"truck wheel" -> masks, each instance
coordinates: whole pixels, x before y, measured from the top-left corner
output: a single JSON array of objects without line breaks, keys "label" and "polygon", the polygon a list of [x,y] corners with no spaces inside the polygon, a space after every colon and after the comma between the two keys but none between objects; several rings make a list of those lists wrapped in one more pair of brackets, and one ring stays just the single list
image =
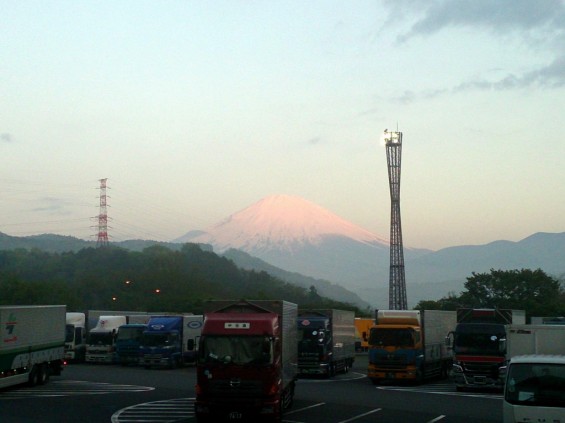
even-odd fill
[{"label": "truck wheel", "polygon": [[43,364],[39,366],[37,373],[37,384],[39,385],[43,385],[48,382],[50,374],[49,371],[48,366],[44,364]]},{"label": "truck wheel", "polygon": [[28,381],[27,385],[31,387],[35,386],[37,383],[38,366],[34,364],[29,374]]}]

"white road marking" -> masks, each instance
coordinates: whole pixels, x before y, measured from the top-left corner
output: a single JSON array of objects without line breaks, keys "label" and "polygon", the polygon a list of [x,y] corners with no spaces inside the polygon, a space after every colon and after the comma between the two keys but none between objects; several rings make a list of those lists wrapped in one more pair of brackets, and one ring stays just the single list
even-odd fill
[{"label": "white road marking", "polygon": [[347,423],[358,419],[371,414],[378,412],[382,410],[381,408],[378,408],[357,416],[353,417],[349,419],[338,422],[339,423]]}]

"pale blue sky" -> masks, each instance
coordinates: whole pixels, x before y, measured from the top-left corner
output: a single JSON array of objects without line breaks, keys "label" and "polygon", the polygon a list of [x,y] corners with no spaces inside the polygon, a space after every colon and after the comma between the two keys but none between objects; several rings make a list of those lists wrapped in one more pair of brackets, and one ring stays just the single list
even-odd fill
[{"label": "pale blue sky", "polygon": [[98,178],[108,178],[110,233],[113,240],[140,238],[170,240],[194,229],[203,229],[271,194],[298,195],[388,239],[390,206],[385,149],[379,144],[383,129],[400,129],[404,134],[401,189],[401,207],[404,242],[407,246],[436,249],[462,244],[481,244],[500,239],[519,240],[535,232],[565,232],[565,26],[565,3],[559,0],[359,1],[16,1],[0,0],[0,200],[0,232],[21,236],[48,232],[94,239],[98,200]]}]

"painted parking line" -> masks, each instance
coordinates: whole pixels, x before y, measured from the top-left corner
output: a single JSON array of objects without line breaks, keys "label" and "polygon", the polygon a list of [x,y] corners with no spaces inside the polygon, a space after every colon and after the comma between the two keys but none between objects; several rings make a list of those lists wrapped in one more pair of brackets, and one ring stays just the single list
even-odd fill
[{"label": "painted parking line", "polygon": [[140,422],[147,423],[170,423],[189,418],[194,416],[194,404],[195,398],[180,398],[178,399],[164,400],[137,404],[120,410],[113,414],[111,418],[111,423],[136,423]]},{"label": "painted parking line", "polygon": [[383,390],[389,390],[404,391],[435,394],[459,396],[476,397],[492,399],[502,399],[502,393],[484,392],[474,392],[470,391],[464,392],[457,391],[453,384],[447,382],[445,383],[439,383],[427,384],[416,386],[392,386],[394,385],[377,386],[376,389]]},{"label": "painted parking line", "polygon": [[32,387],[23,387],[20,389],[7,390],[0,393],[0,400],[7,399],[27,398],[36,397],[59,397],[83,395],[96,395],[133,392],[141,392],[154,390],[154,387],[120,384],[89,382],[91,381],[64,380],[59,381],[50,381],[47,385]]}]

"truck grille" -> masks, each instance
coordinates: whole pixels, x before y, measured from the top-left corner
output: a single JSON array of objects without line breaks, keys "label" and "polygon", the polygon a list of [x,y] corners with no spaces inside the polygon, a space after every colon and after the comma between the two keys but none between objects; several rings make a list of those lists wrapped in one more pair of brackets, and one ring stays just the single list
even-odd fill
[{"label": "truck grille", "polygon": [[144,354],[143,358],[147,360],[160,360],[162,358],[162,354]]},{"label": "truck grille", "polygon": [[498,365],[490,362],[464,362],[463,365],[465,371],[470,373],[483,374],[483,375],[488,374],[498,375]]},{"label": "truck grille", "polygon": [[209,380],[209,390],[210,394],[215,396],[230,397],[232,396],[237,397],[254,397],[256,398],[262,395],[262,382],[257,380],[243,380],[236,378],[226,380]]},{"label": "truck grille", "polygon": [[396,355],[394,356],[380,356],[372,360],[372,364],[373,364],[380,368],[393,370],[396,369],[405,369],[408,363],[406,356],[400,356]]}]

